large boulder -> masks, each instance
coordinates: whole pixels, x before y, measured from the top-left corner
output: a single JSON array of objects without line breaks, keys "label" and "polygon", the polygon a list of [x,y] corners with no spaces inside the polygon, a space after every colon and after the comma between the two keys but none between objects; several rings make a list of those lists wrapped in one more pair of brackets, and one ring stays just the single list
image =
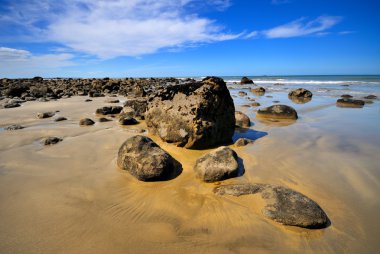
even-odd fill
[{"label": "large boulder", "polygon": [[231,142],[231,139],[234,132],[235,122],[235,108],[230,94],[223,79],[215,77],[207,77],[203,81],[171,86],[163,89],[155,94],[155,95],[149,103],[147,112],[145,114],[146,123],[150,132],[159,136],[164,142],[173,143],[178,146],[193,149],[204,149]]},{"label": "large boulder", "polygon": [[165,151],[161,148],[149,138],[139,135],[137,135],[126,140],[119,149],[117,163],[120,168],[127,171],[137,179],[143,181],[148,181],[167,180],[178,176],[181,172],[181,165]]},{"label": "large boulder", "polygon": [[223,146],[201,157],[197,160],[195,165],[194,170],[196,177],[206,182],[214,182],[238,176],[239,172],[238,158],[236,152],[229,148]]},{"label": "large boulder", "polygon": [[148,102],[146,98],[136,98],[132,99],[128,99],[124,104],[124,111],[133,112],[129,116],[138,118],[143,120],[145,117],[145,113],[147,110],[147,108]]},{"label": "large boulder", "polygon": [[260,195],[262,202],[257,204],[262,204],[261,210],[264,216],[281,224],[306,228],[324,228],[328,226],[330,222],[326,214],[318,204],[314,201],[300,193],[291,189],[276,185],[262,184],[236,184],[224,185],[214,188],[214,193],[221,195],[231,195],[235,196],[248,195]]},{"label": "large boulder", "polygon": [[251,123],[249,117],[245,114],[239,111],[236,111],[235,114],[235,125],[238,127],[243,128],[247,128],[251,126]]},{"label": "large boulder", "polygon": [[246,77],[244,77],[242,78],[240,83],[243,84],[254,84],[254,82],[250,79]]},{"label": "large boulder", "polygon": [[295,109],[289,106],[285,105],[274,105],[269,107],[260,109],[257,112],[257,116],[263,118],[283,119],[290,119],[295,120],[299,118]]}]

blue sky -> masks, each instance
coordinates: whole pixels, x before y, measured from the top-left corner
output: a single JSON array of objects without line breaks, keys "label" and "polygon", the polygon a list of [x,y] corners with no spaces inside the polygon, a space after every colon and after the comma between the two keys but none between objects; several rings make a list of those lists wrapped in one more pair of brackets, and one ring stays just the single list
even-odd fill
[{"label": "blue sky", "polygon": [[46,77],[142,77],[158,76],[253,75],[380,74],[380,1],[376,0],[329,0],[142,0],[0,0],[0,77],[32,77],[38,75]]}]

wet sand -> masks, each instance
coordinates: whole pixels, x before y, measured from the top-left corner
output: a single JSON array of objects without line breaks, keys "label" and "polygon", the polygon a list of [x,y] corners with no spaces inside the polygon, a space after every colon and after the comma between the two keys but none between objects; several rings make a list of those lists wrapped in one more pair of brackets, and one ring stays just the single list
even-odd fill
[{"label": "wet sand", "polygon": [[[289,100],[285,92],[271,92],[261,96],[255,96],[247,90],[248,95],[265,106],[272,105],[274,100],[294,107],[298,112],[300,118],[295,122],[282,123],[256,120],[254,107],[245,108],[240,105],[251,103],[245,97],[235,97],[236,109],[247,113],[254,124],[249,130],[236,132],[234,139],[244,137],[256,139],[254,144],[239,148],[232,146],[244,163],[245,174],[238,178],[226,180],[222,183],[237,183],[248,182],[277,184],[292,188],[315,200],[326,212],[332,223],[327,229],[313,230],[284,226],[269,220],[261,215],[259,198],[252,196],[231,197],[213,195],[212,190],[217,184],[202,183],[195,178],[192,169],[196,159],[209,151],[196,151],[179,148],[161,142],[155,137],[150,137],[184,165],[182,174],[173,180],[162,182],[140,182],[116,166],[116,158],[119,147],[128,137],[135,135],[126,129],[135,127],[120,127],[116,120],[87,127],[79,127],[79,119],[86,117],[97,119],[94,113],[97,107],[107,105],[104,98],[94,98],[92,102],[84,102],[85,97],[76,97],[49,102],[28,102],[17,108],[0,110],[0,128],[13,124],[21,124],[28,128],[15,131],[0,131],[0,253],[284,253],[376,253],[379,248],[380,223],[378,217],[380,210],[380,160],[378,156],[380,149],[380,101],[376,100],[360,109],[338,108],[334,104],[337,98],[330,96],[317,96],[305,104],[296,104]],[[57,115],[67,117],[68,121],[54,122],[54,118],[36,119],[36,112],[60,110]],[[47,136],[57,136],[63,138],[63,142],[50,146],[43,146],[40,141]],[[231,89],[232,95],[236,95],[241,89]],[[138,127],[145,128],[143,121]]]}]

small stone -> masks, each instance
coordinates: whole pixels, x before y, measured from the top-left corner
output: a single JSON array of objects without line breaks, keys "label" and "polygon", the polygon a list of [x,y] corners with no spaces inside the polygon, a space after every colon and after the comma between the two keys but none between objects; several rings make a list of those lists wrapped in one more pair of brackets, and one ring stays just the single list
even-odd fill
[{"label": "small stone", "polygon": [[239,91],[238,94],[240,96],[246,96],[247,94],[247,93],[243,91]]},{"label": "small stone", "polygon": [[239,147],[248,145],[249,144],[253,144],[254,142],[255,141],[245,138],[239,138],[235,143],[234,142],[235,146]]},{"label": "small stone", "polygon": [[352,98],[354,97],[348,94],[343,94],[345,95],[341,95],[341,98]]},{"label": "small stone", "polygon": [[80,126],[90,126],[95,124],[96,123],[92,120],[88,118],[83,118],[85,119],[81,119],[79,123]]},{"label": "small stone", "polygon": [[68,119],[65,117],[58,117],[53,121],[57,122],[64,121]]},{"label": "small stone", "polygon": [[109,98],[105,100],[105,103],[119,103],[119,100],[117,99],[113,99]]},{"label": "small stone", "polygon": [[100,122],[108,122],[113,120],[103,117],[102,117],[97,120]]},{"label": "small stone", "polygon": [[377,96],[373,95],[367,95],[369,96],[365,96],[364,99],[377,99]]},{"label": "small stone", "polygon": [[86,99],[85,102],[91,102],[93,100],[89,99]]},{"label": "small stone", "polygon": [[241,128],[247,128],[251,126],[251,123],[249,117],[245,114],[239,111],[235,111],[235,125]]},{"label": "small stone", "polygon": [[56,137],[49,137],[44,140],[44,145],[50,145],[57,144],[57,143],[62,141],[63,139]]},{"label": "small stone", "polygon": [[15,130],[19,130],[25,128],[25,127],[18,124],[13,124],[15,125],[11,125],[4,128],[4,130],[11,131]]},{"label": "small stone", "polygon": [[49,118],[55,115],[55,113],[53,112],[41,112],[43,113],[39,112],[41,113],[37,113],[37,118],[41,119],[48,118]]}]

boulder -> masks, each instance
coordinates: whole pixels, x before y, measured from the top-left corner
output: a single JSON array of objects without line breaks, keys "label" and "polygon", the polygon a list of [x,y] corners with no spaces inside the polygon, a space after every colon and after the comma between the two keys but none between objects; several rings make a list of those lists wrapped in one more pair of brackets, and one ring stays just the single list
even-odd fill
[{"label": "boulder", "polygon": [[104,106],[106,107],[99,108],[96,110],[96,114],[105,115],[109,115],[118,114],[122,111],[123,107],[119,106]]},{"label": "boulder", "polygon": [[56,137],[49,137],[44,140],[44,145],[50,145],[57,144],[57,143],[62,141],[63,139]]},{"label": "boulder", "polygon": [[352,98],[354,97],[348,94],[343,94],[345,95],[341,95],[341,98]]},{"label": "boulder", "polygon": [[281,119],[291,119],[295,120],[299,118],[295,109],[289,106],[285,105],[274,105],[269,107],[260,109],[257,112],[257,116],[260,117],[264,118]]},{"label": "boulder", "polygon": [[124,125],[133,125],[138,124],[138,121],[135,119],[129,116],[125,115],[124,115],[120,117],[119,120],[119,124]]},{"label": "boulder", "polygon": [[257,107],[261,106],[261,104],[257,102],[254,102],[250,104],[252,105],[250,106]]},{"label": "boulder", "polygon": [[170,86],[158,91],[149,103],[148,110],[145,114],[146,123],[150,132],[155,135],[158,135],[164,142],[173,143],[178,146],[193,149],[205,149],[230,142],[234,132],[235,120],[235,110],[233,101],[223,79],[215,77],[207,77],[202,81]]},{"label": "boulder", "polygon": [[108,122],[113,120],[103,117],[102,117],[97,120],[100,122]]},{"label": "boulder", "polygon": [[264,95],[266,90],[264,89],[266,88],[260,87],[256,88],[251,88],[251,92],[255,93],[255,94],[260,96]]},{"label": "boulder", "polygon": [[57,122],[64,121],[68,119],[65,117],[58,117],[53,121]]},{"label": "boulder", "polygon": [[238,94],[240,96],[246,96],[247,94],[247,93],[243,91],[239,91]]},{"label": "boulder", "polygon": [[338,99],[336,103],[337,106],[340,107],[357,108],[362,108],[364,106],[365,102],[362,100],[355,100],[347,98],[341,98],[343,99]]},{"label": "boulder", "polygon": [[377,96],[373,95],[367,95],[369,96],[365,96],[364,99],[377,99]]},{"label": "boulder", "polygon": [[245,138],[240,138],[233,144],[238,147],[245,146],[249,144],[253,144],[254,142],[253,140]]},{"label": "boulder", "polygon": [[235,184],[219,186],[214,188],[214,193],[221,195],[231,195],[235,196],[248,195],[260,195],[262,202],[262,214],[266,217],[277,222],[285,225],[294,226],[305,228],[317,229],[329,226],[330,222],[326,214],[318,204],[314,201],[300,193],[291,189],[276,185],[262,184]]},{"label": "boulder", "polygon": [[4,130],[11,131],[15,130],[19,130],[25,128],[25,127],[18,124],[13,124],[15,125],[11,125],[4,128]]},{"label": "boulder", "polygon": [[[134,117],[144,120],[145,116],[145,112],[147,111],[148,102],[146,98],[135,98],[133,99],[128,99],[124,104],[124,109],[126,109],[122,111],[124,111],[128,110],[130,111],[128,112],[132,112],[132,115],[129,116]],[[131,111],[130,110],[131,109],[133,109],[133,112]]]},{"label": "boulder", "polygon": [[181,165],[165,151],[161,148],[149,138],[139,135],[137,135],[126,140],[121,146],[118,153],[117,163],[120,168],[127,171],[136,178],[141,181],[154,181],[171,179],[177,176],[181,173]]},{"label": "boulder", "polygon": [[307,98],[311,98],[313,93],[308,90],[303,88],[299,88],[295,90],[294,90],[290,92],[289,92],[288,96],[290,97]]},{"label": "boulder", "polygon": [[219,181],[238,176],[239,174],[239,169],[238,158],[236,152],[229,148],[224,146],[222,146],[211,152],[204,155],[197,160],[194,167],[194,171],[196,175],[196,177],[200,179],[205,182],[214,182]]},{"label": "boulder", "polygon": [[85,119],[81,119],[79,123],[80,126],[90,126],[95,124],[96,123],[92,120],[88,118],[83,118]]},{"label": "boulder", "polygon": [[246,77],[243,77],[240,82],[242,84],[254,84],[254,82],[250,79]]},{"label": "boulder", "polygon": [[49,118],[55,115],[55,113],[53,112],[39,112],[41,113],[37,113],[37,118],[41,119],[48,118]]},{"label": "boulder", "polygon": [[237,126],[241,128],[247,128],[251,126],[251,123],[249,117],[245,114],[239,111],[235,111],[235,126]]}]

